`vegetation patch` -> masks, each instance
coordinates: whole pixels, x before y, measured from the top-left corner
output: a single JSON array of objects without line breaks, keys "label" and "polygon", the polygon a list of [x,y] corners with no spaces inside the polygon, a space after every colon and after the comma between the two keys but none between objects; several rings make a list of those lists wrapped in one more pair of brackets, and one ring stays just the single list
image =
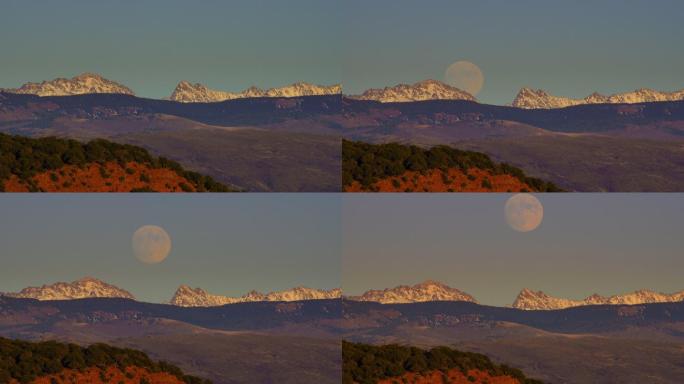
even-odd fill
[{"label": "vegetation patch", "polygon": [[[386,178],[400,176],[408,172],[424,173],[431,170],[440,170],[445,172],[451,169],[458,169],[468,176],[469,180],[474,180],[474,176],[468,174],[469,169],[477,169],[485,171],[492,175],[510,175],[538,192],[557,192],[562,190],[552,183],[540,179],[527,176],[522,170],[506,163],[497,163],[484,153],[460,150],[442,145],[427,149],[412,145],[404,145],[396,143],[380,144],[372,144],[343,140],[342,159],[342,178],[343,186],[348,186],[355,182],[360,183],[363,189],[370,190],[374,183]],[[489,180],[482,184],[482,188],[492,188]]]},{"label": "vegetation patch", "polygon": [[81,371],[92,367],[96,367],[104,370],[109,367],[116,367],[124,371],[126,367],[136,367],[143,368],[151,372],[164,372],[176,377],[181,381],[190,384],[211,384],[211,381],[184,374],[181,369],[167,362],[156,362],[152,360],[143,352],[131,349],[116,348],[105,344],[94,344],[87,347],[50,341],[37,343],[0,338],[0,382],[5,383],[15,380],[21,383],[28,383],[40,377],[57,374],[67,369]]},{"label": "vegetation patch", "polygon": [[[137,163],[147,166],[152,169],[169,169],[191,182],[199,192],[229,192],[237,190],[215,181],[212,177],[186,170],[178,163],[163,157],[155,157],[151,155],[143,148],[131,145],[114,143],[103,139],[98,139],[85,143],[74,140],[51,137],[37,139],[3,134],[0,133],[0,190],[4,190],[4,181],[8,180],[11,176],[15,176],[33,191],[39,190],[31,178],[40,173],[54,171],[66,166],[74,166],[82,168],[90,164],[98,164],[103,165],[114,162],[124,167],[131,163]],[[109,178],[109,174],[105,168],[100,167],[100,174],[102,178]],[[129,168],[125,169],[130,174],[135,172]]]},{"label": "vegetation patch", "polygon": [[397,378],[407,373],[425,373],[433,371],[446,372],[453,369],[458,369],[465,375],[471,370],[486,372],[492,376],[509,376],[517,380],[522,384],[543,384],[539,380],[528,378],[519,369],[493,363],[487,356],[478,353],[464,352],[446,347],[437,347],[429,350],[393,344],[380,346],[376,346],[343,341],[342,347],[343,363],[343,384],[374,384],[383,379]]}]

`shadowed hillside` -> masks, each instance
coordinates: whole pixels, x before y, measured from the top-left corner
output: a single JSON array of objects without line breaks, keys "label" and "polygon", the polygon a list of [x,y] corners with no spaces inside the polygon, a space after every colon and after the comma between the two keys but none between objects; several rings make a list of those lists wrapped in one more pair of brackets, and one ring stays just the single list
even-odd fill
[{"label": "shadowed hillside", "polygon": [[101,343],[143,351],[153,359],[171,362],[188,374],[212,380],[215,384],[339,384],[341,375],[341,344],[335,324],[340,319],[340,299],[309,300],[294,302],[261,302],[241,303],[215,307],[181,307],[165,304],[144,303],[128,299],[103,298],[49,301],[39,301],[32,299],[16,299],[0,295],[0,336],[24,340],[66,340],[82,345]]},{"label": "shadowed hillside", "polygon": [[172,101],[144,99],[128,95],[108,94],[92,94],[56,97],[41,97],[0,92],[0,132],[30,137],[54,136],[81,140],[106,139],[113,142],[135,145],[146,149],[152,154],[176,161],[186,169],[213,177],[216,181],[250,191],[303,192],[340,191],[340,166],[341,142],[334,116],[340,112],[341,97],[337,95],[288,98],[251,98],[212,103],[181,103]]},{"label": "shadowed hillside", "polygon": [[437,100],[401,103],[382,103],[344,99],[344,119],[340,120],[346,139],[378,144],[396,142],[414,144],[423,147],[443,145],[485,153],[498,162],[504,162],[524,170],[527,175],[549,181],[565,190],[584,192],[635,192],[684,191],[684,150],[684,101],[631,104],[595,104],[557,109],[531,110],[502,106],[489,105],[466,101]]},{"label": "shadowed hillside", "polygon": [[[418,102],[390,103],[350,99],[337,95],[284,98],[252,98],[213,103],[184,103],[140,98],[128,95],[101,94],[49,97],[0,93],[0,131],[30,137],[60,136],[86,141],[99,138],[143,147],[155,155],[173,159],[188,169],[211,176],[218,181],[253,191],[317,192],[322,191],[340,191],[341,138],[379,144],[396,142],[413,144],[425,148],[443,145],[486,154],[493,161],[522,169],[527,177],[548,181],[565,190],[578,191],[649,192],[684,190],[684,141],[684,101],[629,104],[597,104],[556,109],[532,110],[455,100],[434,100]],[[465,173],[457,167],[447,170],[411,171],[381,180],[373,188],[380,190],[497,191],[537,189],[511,174],[482,172]],[[361,181],[350,190],[371,190]]]},{"label": "shadowed hillside", "polygon": [[[339,383],[339,339],[368,344],[404,344],[427,348],[448,345],[463,351],[483,353],[497,363],[505,363],[523,369],[527,374],[545,381],[579,384],[617,382],[598,378],[612,377],[627,382],[657,382],[677,384],[684,373],[682,343],[684,332],[684,302],[631,305],[595,305],[556,310],[529,311],[510,308],[485,306],[463,301],[445,301],[402,304],[385,304],[344,300],[315,300],[295,302],[262,302],[231,304],[219,307],[182,307],[106,298],[57,301],[41,301],[0,296],[0,336],[32,340],[54,339],[69,340],[85,344],[100,342],[143,350],[155,359],[171,361],[190,374],[211,379],[217,383]],[[287,367],[306,367],[306,378],[299,374],[302,368],[291,369]],[[187,361],[183,357],[190,352],[197,360]],[[242,368],[240,380],[231,373]],[[229,364],[215,356],[230,356]],[[270,361],[267,369],[257,361]],[[617,359],[625,365],[613,365]]]},{"label": "shadowed hillside", "polygon": [[684,302],[631,305],[593,305],[560,310],[525,311],[512,308],[484,306],[465,302],[434,302],[403,304],[383,304],[343,300],[343,308],[345,332],[342,339],[373,345],[396,344],[432,348],[442,346],[452,346],[462,351],[482,353],[495,362],[509,364],[523,370],[526,374],[546,382],[576,384],[597,383],[658,383],[679,384],[684,374],[682,342],[684,334]]}]

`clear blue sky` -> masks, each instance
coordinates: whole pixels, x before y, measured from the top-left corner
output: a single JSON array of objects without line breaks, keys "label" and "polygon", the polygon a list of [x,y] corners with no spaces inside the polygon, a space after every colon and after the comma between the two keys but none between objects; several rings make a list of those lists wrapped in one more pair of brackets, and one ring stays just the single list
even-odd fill
[{"label": "clear blue sky", "polygon": [[325,84],[342,82],[347,93],[359,93],[367,88],[414,82],[428,78],[442,79],[445,69],[454,61],[469,60],[481,67],[486,79],[479,99],[486,103],[509,104],[521,86],[543,88],[555,94],[581,98],[593,92],[612,93],[648,87],[664,90],[684,89],[684,52],[682,48],[684,3],[679,0],[579,0],[575,1],[537,0],[373,0],[260,0],[187,2],[179,0],[106,1],[68,0],[51,2],[4,0],[0,17],[0,49],[2,53],[1,87],[15,87],[25,82],[71,76],[90,70],[128,85],[141,96],[167,98],[178,81],[184,79],[227,90],[240,90],[249,86],[272,87],[303,81]]},{"label": "clear blue sky", "polygon": [[684,51],[681,47],[684,36],[684,2],[677,0],[581,0],[571,1],[549,0],[430,0],[422,1],[402,0],[344,1],[346,23],[343,54],[343,81],[347,93],[357,93],[368,87],[379,87],[401,82],[409,83],[428,78],[443,79],[444,72],[451,63],[460,60],[470,60],[482,69],[486,82],[478,98],[485,103],[510,104],[520,87],[527,86],[546,89],[555,94],[582,98],[594,91],[610,93],[645,87],[667,90],[684,89]]},{"label": "clear blue sky", "polygon": [[0,47],[2,66],[0,73],[0,87],[15,87],[27,81],[38,81],[60,77],[71,77],[84,71],[95,72],[131,87],[137,94],[147,97],[168,97],[179,80],[205,83],[210,87],[228,90],[240,90],[250,86],[271,87],[303,81],[325,84],[339,83],[341,79],[338,43],[340,23],[338,1],[326,0],[230,0],[184,1],[178,0],[104,1],[82,0],[45,1],[3,0],[0,16]]},{"label": "clear blue sky", "polygon": [[604,295],[623,293],[643,288],[669,292],[683,290],[684,252],[684,195],[680,194],[553,194],[537,195],[544,207],[544,220],[534,232],[521,233],[513,230],[504,221],[504,204],[510,194],[423,194],[344,196],[343,208],[342,289],[347,294],[357,294],[366,290],[391,287],[401,284],[415,284],[427,279],[435,279],[472,294],[482,303],[494,305],[510,305],[520,290],[526,287],[562,297],[583,298],[595,292]]},{"label": "clear blue sky", "polygon": [[[299,285],[328,289],[340,286],[340,199],[334,195],[314,194],[156,195],[137,194],[107,195],[16,195],[8,194],[0,197],[0,261],[0,291],[15,291],[27,286],[63,281],[70,281],[86,276],[93,276],[131,291],[138,299],[156,302],[168,301],[180,283],[198,286],[216,294],[241,295],[252,289],[267,291],[285,289]],[[141,264],[133,255],[130,237],[138,227],[147,224],[161,225],[172,238],[172,251],[165,261],[156,265]]]}]

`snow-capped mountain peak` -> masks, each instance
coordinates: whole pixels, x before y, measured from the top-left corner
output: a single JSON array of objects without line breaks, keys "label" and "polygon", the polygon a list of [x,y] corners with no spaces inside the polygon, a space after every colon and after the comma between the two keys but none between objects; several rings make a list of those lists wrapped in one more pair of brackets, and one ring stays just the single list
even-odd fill
[{"label": "snow-capped mountain peak", "polygon": [[474,297],[464,292],[437,281],[427,280],[423,282],[412,286],[402,285],[393,288],[389,288],[381,290],[369,290],[359,296],[353,296],[349,297],[350,300],[379,302],[384,304],[395,303],[407,303],[437,301],[464,301],[477,303]]},{"label": "snow-capped mountain peak", "polygon": [[223,296],[211,294],[200,288],[192,288],[186,285],[181,285],[176,292],[170,302],[173,305],[188,307],[200,307],[219,306],[229,304],[248,302],[275,301],[299,301],[306,300],[335,299],[341,297],[341,289],[322,290],[303,287],[297,287],[287,290],[270,292],[266,294],[253,290],[242,296],[238,297]]},{"label": "snow-capped mountain peak", "polygon": [[582,305],[581,302],[567,299],[553,297],[548,295],[542,291],[535,291],[525,288],[524,287],[518,295],[512,306],[513,308],[529,310],[546,310],[559,309]]},{"label": "snow-capped mountain peak", "polygon": [[85,72],[70,79],[64,78],[58,78],[51,80],[38,83],[30,82],[24,84],[20,87],[15,89],[3,89],[3,91],[11,93],[30,94],[34,94],[40,96],[63,96],[84,94],[103,93],[123,94],[134,95],[134,92],[130,88],[96,74]]},{"label": "snow-capped mountain peak", "polygon": [[209,102],[229,100],[234,99],[239,97],[238,94],[234,93],[219,91],[210,89],[202,84],[198,83],[193,84],[184,80],[179,82],[170,97],[170,100],[182,102]]},{"label": "snow-capped mountain peak", "polygon": [[330,86],[321,86],[304,82],[297,82],[288,86],[277,88],[272,88],[265,91],[265,96],[270,97],[296,97],[301,96],[324,95],[328,95],[341,94],[343,88],[338,84]]},{"label": "snow-capped mountain peak", "polygon": [[192,288],[186,285],[181,285],[177,290],[170,302],[171,304],[184,307],[205,306],[218,306],[238,302],[237,299],[223,296],[213,295],[200,288]]},{"label": "snow-capped mountain peak", "polygon": [[193,84],[187,81],[181,81],[176,87],[170,97],[171,100],[182,102],[217,102],[241,98],[264,97],[293,97],[319,95],[328,95],[341,94],[342,89],[340,85],[322,86],[304,82],[298,82],[284,87],[274,88],[264,90],[253,86],[236,93],[211,89],[202,84],[198,83]]},{"label": "snow-capped mountain peak", "polygon": [[382,102],[405,102],[431,100],[461,100],[476,101],[475,97],[467,92],[436,80],[428,79],[412,84],[399,84],[395,86],[382,88],[372,88],[367,90],[360,95],[356,96],[352,96],[352,98],[363,100],[372,100]]},{"label": "snow-capped mountain peak", "polygon": [[68,283],[62,282],[36,287],[27,287],[16,293],[7,293],[3,295],[18,298],[29,298],[43,301],[48,300],[66,300],[88,298],[120,298],[135,299],[133,295],[127,291],[115,286],[91,277],[87,277]]},{"label": "snow-capped mountain peak", "polygon": [[528,289],[522,289],[511,307],[526,310],[553,310],[588,305],[625,305],[666,302],[675,302],[684,301],[684,290],[670,294],[661,293],[644,289],[620,295],[615,295],[608,297],[597,294],[593,294],[582,300],[576,300],[553,297],[541,291],[535,291]]},{"label": "snow-capped mountain peak", "polygon": [[632,92],[620,93],[606,96],[596,92],[582,99],[575,99],[550,95],[546,91],[539,89],[522,88],[517,95],[512,104],[515,107],[526,109],[544,109],[561,108],[578,105],[589,104],[610,104],[654,102],[661,101],[673,101],[684,100],[684,89],[679,91],[671,92],[663,92],[645,88],[638,89]]}]

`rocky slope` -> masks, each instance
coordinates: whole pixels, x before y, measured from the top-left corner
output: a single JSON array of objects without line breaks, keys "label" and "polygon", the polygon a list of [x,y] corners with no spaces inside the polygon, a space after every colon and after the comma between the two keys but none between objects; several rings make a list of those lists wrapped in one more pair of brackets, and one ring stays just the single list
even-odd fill
[{"label": "rocky slope", "polygon": [[182,285],[177,289],[169,304],[186,307],[199,307],[220,306],[230,304],[248,302],[275,301],[296,301],[309,300],[330,299],[341,298],[341,289],[321,290],[304,287],[297,287],[287,290],[271,292],[266,294],[256,291],[252,291],[240,297],[231,297],[211,294],[200,288],[192,288],[186,285]]},{"label": "rocky slope", "polygon": [[428,280],[412,286],[402,285],[393,288],[389,288],[381,290],[369,290],[359,296],[352,296],[348,297],[349,300],[378,302],[384,304],[409,303],[435,301],[464,301],[477,303],[474,297],[464,292],[436,281]]},{"label": "rocky slope", "polygon": [[84,193],[97,192],[105,193],[120,192],[198,192],[197,185],[187,178],[182,176],[172,169],[166,168],[153,168],[149,165],[131,162],[122,165],[116,162],[109,162],[104,164],[92,163],[82,166],[71,165],[62,167],[52,171],[45,171],[36,174],[28,180],[23,180],[14,174],[5,180],[0,180],[0,190],[7,192],[55,192],[59,193],[72,192]]},{"label": "rocky slope", "polygon": [[378,381],[377,384],[394,384],[398,383],[407,384],[520,384],[524,382],[509,375],[494,376],[484,371],[474,369],[463,372],[459,367],[445,371],[439,370],[433,370],[422,372],[407,372],[402,375],[384,379]]},{"label": "rocky slope", "polygon": [[133,295],[127,291],[112,285],[91,277],[86,277],[69,283],[59,282],[48,285],[43,285],[39,287],[27,287],[16,293],[5,293],[2,295],[18,298],[29,298],[43,301],[50,300],[64,300],[88,298],[120,298],[135,299]]},{"label": "rocky slope", "polygon": [[28,82],[18,88],[12,89],[0,89],[2,91],[11,93],[30,94],[34,94],[40,96],[62,96],[99,93],[109,93],[134,95],[134,92],[129,88],[116,82],[107,79],[97,74],[91,73],[83,73],[70,79],[64,78],[58,78],[48,81],[44,81],[40,83]]},{"label": "rocky slope", "polygon": [[263,89],[251,87],[238,93],[215,90],[198,83],[193,84],[187,81],[181,81],[176,87],[170,97],[171,100],[190,103],[195,102],[216,102],[241,98],[262,97],[293,97],[319,95],[328,95],[341,94],[342,89],[340,85],[323,86],[302,82],[298,82],[291,85],[277,88]]},{"label": "rocky slope", "polygon": [[511,307],[526,310],[553,310],[586,305],[602,305],[606,304],[621,305],[625,305],[684,301],[684,290],[676,293],[668,294],[661,293],[649,290],[641,290],[621,295],[614,295],[608,297],[594,294],[582,300],[574,300],[550,296],[541,291],[535,291],[527,289],[522,289]]},{"label": "rocky slope", "polygon": [[382,89],[369,89],[357,96],[352,96],[352,98],[363,100],[371,100],[383,102],[405,102],[431,100],[461,100],[476,101],[475,97],[464,91],[435,80],[428,79],[410,85],[406,84],[401,84],[391,87],[386,87]]},{"label": "rocky slope", "polygon": [[528,88],[522,88],[517,95],[512,104],[515,107],[527,109],[544,109],[561,108],[578,105],[589,104],[610,104],[635,103],[684,100],[684,89],[676,92],[663,92],[644,88],[636,90],[632,92],[620,93],[606,96],[598,93],[594,93],[582,99],[577,99],[554,96],[541,89],[535,90]]},{"label": "rocky slope", "polygon": [[423,172],[407,171],[400,175],[381,179],[366,187],[357,180],[344,186],[344,192],[376,192],[385,193],[408,192],[538,192],[535,188],[523,182],[514,176],[506,174],[493,174],[489,171],[476,168],[472,168],[465,172],[458,168],[443,170],[435,168]]},{"label": "rocky slope", "polygon": [[[186,382],[171,374],[166,372],[152,372],[146,369],[133,366],[130,366],[123,369],[111,366],[109,367],[91,367],[79,370],[65,369],[58,373],[41,376],[31,381],[30,384],[104,384],[112,383],[123,384],[137,384],[141,383],[156,384],[186,384]],[[13,380],[8,384],[20,384],[19,380]]]}]

